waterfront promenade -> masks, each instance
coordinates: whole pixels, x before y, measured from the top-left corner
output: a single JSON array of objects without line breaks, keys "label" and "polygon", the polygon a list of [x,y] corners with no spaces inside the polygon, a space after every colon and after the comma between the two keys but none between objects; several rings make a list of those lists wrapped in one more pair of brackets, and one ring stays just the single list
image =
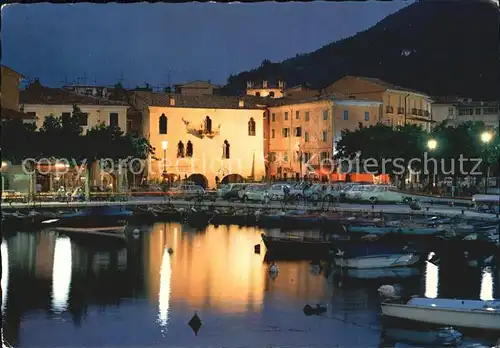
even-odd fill
[{"label": "waterfront promenade", "polygon": [[122,206],[127,207],[140,206],[144,207],[171,204],[177,207],[189,207],[196,206],[201,207],[226,208],[271,209],[325,211],[335,211],[349,213],[377,213],[411,215],[421,215],[462,216],[465,218],[483,220],[496,220],[500,217],[495,214],[480,213],[468,208],[460,207],[437,206],[429,203],[421,203],[422,210],[412,210],[408,205],[402,204],[376,204],[376,205],[353,203],[342,203],[333,205],[319,204],[317,206],[301,204],[295,205],[285,205],[281,202],[271,202],[266,204],[256,203],[230,202],[223,200],[208,201],[184,200],[169,200],[162,197],[135,197],[125,201],[116,202],[106,201],[76,202],[46,202],[24,203],[8,203],[2,202],[1,206],[3,210],[8,211],[16,210],[78,208],[102,206]]}]

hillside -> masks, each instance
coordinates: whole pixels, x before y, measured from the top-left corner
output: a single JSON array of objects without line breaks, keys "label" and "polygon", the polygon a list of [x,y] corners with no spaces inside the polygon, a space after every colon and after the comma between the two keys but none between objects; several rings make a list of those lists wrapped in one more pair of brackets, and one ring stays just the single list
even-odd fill
[{"label": "hillside", "polygon": [[267,63],[256,69],[230,77],[224,91],[228,94],[242,93],[248,80],[258,81],[264,79],[273,80],[282,77],[291,86],[307,82],[314,88],[322,88],[346,75],[359,75],[379,78],[395,84],[427,92],[432,95],[454,95],[496,100],[500,94],[499,27],[499,10],[493,3],[486,1],[467,1],[455,2],[442,0],[417,2],[387,17],[369,29],[349,38],[329,44],[311,53],[295,57],[279,63]]}]

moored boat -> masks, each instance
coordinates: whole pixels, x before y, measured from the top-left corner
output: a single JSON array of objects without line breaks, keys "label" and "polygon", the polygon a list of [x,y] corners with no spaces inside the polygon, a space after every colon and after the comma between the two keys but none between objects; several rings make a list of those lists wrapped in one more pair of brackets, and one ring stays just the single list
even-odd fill
[{"label": "moored boat", "polygon": [[373,255],[358,257],[344,258],[337,254],[334,260],[335,264],[339,267],[353,268],[358,269],[392,268],[413,266],[420,261],[420,255],[411,253],[400,253],[396,254],[378,255]]},{"label": "moored boat", "polygon": [[48,227],[65,227],[88,228],[98,228],[109,227],[124,226],[133,214],[133,212],[120,207],[104,206],[102,207],[94,207],[87,209],[70,213],[62,214],[59,217],[42,221],[42,224]]},{"label": "moored boat", "polygon": [[267,236],[265,234],[261,234],[262,240],[269,254],[296,257],[294,258],[301,256],[305,258],[311,257],[315,259],[327,258],[332,247],[332,242],[321,240],[321,239],[298,236],[277,237]]},{"label": "moored boat", "polygon": [[381,302],[381,308],[383,316],[425,323],[475,329],[500,330],[500,301],[463,300],[455,299],[434,299],[418,297],[414,297],[405,303],[398,303],[387,301]]},{"label": "moored boat", "polygon": [[443,232],[443,230],[438,228],[420,227],[387,227],[371,226],[367,226],[347,225],[346,228],[349,233],[360,233],[381,235],[394,234],[404,235],[419,236],[426,236],[439,234]]}]

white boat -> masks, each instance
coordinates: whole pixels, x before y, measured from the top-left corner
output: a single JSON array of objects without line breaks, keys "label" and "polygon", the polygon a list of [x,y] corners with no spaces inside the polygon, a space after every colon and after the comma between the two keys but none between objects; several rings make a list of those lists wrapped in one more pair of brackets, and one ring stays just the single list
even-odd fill
[{"label": "white boat", "polygon": [[410,253],[404,253],[402,254],[372,255],[368,256],[349,258],[336,257],[334,260],[336,265],[339,267],[344,267],[358,269],[372,269],[381,268],[404,267],[410,266],[416,264],[420,260],[420,256],[416,254]]},{"label": "white boat", "polygon": [[433,299],[418,297],[414,297],[405,304],[390,302],[382,302],[381,305],[382,314],[389,317],[404,319],[426,323],[458,327],[492,330],[500,330],[500,301],[461,300],[453,299]]}]

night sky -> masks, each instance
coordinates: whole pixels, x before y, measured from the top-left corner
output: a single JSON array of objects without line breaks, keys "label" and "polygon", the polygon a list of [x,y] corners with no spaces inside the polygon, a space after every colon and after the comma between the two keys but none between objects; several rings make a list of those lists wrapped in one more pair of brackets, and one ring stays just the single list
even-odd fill
[{"label": "night sky", "polygon": [[77,77],[87,77],[79,83],[115,84],[122,76],[124,86],[133,87],[147,83],[156,86],[169,83],[180,83],[192,80],[209,80],[213,83],[225,84],[229,75],[259,66],[262,60],[280,61],[300,53],[312,52],[324,45],[368,28],[388,15],[410,4],[407,0],[388,2],[314,3],[204,4],[195,3],[183,4],[84,4],[70,5],[38,4],[32,5],[16,4],[2,7],[2,63],[30,78],[38,77],[44,85],[55,86],[75,82]]}]

